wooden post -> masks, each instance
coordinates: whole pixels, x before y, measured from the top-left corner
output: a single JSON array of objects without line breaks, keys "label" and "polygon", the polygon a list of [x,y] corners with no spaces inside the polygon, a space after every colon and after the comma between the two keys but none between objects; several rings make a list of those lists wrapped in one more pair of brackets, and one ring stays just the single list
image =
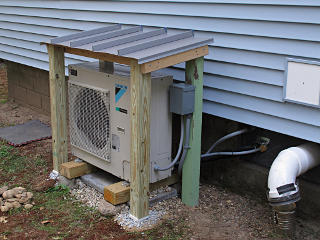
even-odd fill
[{"label": "wooden post", "polygon": [[52,141],[53,163],[53,170],[59,171],[60,164],[67,162],[68,158],[67,139],[67,131],[66,108],[66,87],[65,74],[64,53],[64,49],[63,47],[48,45],[49,63],[49,74],[50,92],[51,114]]},{"label": "wooden post", "polygon": [[198,205],[199,197],[200,164],[201,146],[202,115],[203,93],[203,71],[204,59],[205,58],[202,57],[186,62],[186,83],[195,85],[195,106],[193,115],[191,123],[190,135],[190,139],[189,146],[191,147],[188,151],[183,168],[182,175],[182,202],[189,206],[194,206]]},{"label": "wooden post", "polygon": [[140,219],[148,215],[149,213],[149,196],[150,168],[150,110],[151,88],[151,73],[143,74],[141,72],[141,67],[135,59],[131,63],[131,75],[130,79],[131,97],[131,108],[130,112],[131,120],[131,139],[130,162],[130,167],[131,171],[130,178],[130,212],[133,217]]}]

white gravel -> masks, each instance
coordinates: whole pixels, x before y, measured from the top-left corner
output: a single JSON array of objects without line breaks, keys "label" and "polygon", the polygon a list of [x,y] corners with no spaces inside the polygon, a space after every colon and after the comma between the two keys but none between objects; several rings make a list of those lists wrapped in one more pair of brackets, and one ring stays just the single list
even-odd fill
[{"label": "white gravel", "polygon": [[[181,204],[181,201],[176,197],[168,200],[160,201],[156,203],[150,207],[149,215],[142,219],[138,220],[132,217],[129,211],[129,207],[125,206],[120,213],[117,214],[114,219],[117,223],[125,229],[130,230],[142,230],[151,228],[160,222],[164,215],[171,213],[172,210],[176,209],[177,206]],[[105,199],[104,198],[103,194],[91,187],[82,182],[80,179],[77,179],[74,187],[71,191],[72,196],[77,200],[80,201],[90,207],[98,209],[98,206],[101,200]],[[164,187],[156,190],[150,193],[150,199],[162,194],[171,190],[169,187]]]},{"label": "white gravel", "polygon": [[76,182],[76,187],[73,189],[71,191],[72,196],[73,196],[78,200],[90,207],[97,208],[100,201],[105,198],[104,197],[103,194],[99,192],[93,188],[85,184],[79,179],[77,179]]},{"label": "white gravel", "polygon": [[161,219],[161,218],[165,213],[165,211],[161,211],[151,210],[149,211],[149,215],[146,217],[138,220],[131,216],[128,209],[119,214],[115,217],[115,221],[121,226],[128,230],[133,229],[142,229],[149,228],[157,224]]}]

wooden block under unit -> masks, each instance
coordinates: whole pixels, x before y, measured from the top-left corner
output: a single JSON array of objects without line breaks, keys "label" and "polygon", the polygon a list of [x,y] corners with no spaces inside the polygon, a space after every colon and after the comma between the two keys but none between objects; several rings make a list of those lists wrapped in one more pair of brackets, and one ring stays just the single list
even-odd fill
[{"label": "wooden block under unit", "polygon": [[104,199],[114,205],[117,205],[123,203],[128,202],[130,198],[130,187],[128,183],[124,181],[120,181],[122,182],[115,183],[105,187],[104,190]]},{"label": "wooden block under unit", "polygon": [[60,165],[60,174],[65,177],[69,179],[71,179],[82,176],[89,173],[93,172],[94,168],[93,166],[85,162],[78,162],[73,161],[69,162],[63,163]]},{"label": "wooden block under unit", "polygon": [[[114,205],[116,205],[128,202],[130,199],[130,187],[129,183],[125,181],[122,181],[117,183],[109,185],[104,188],[104,199]],[[167,178],[157,182],[153,183],[150,184],[150,191],[153,191],[159,188],[177,183],[179,180],[179,178],[177,174],[175,174]]]}]

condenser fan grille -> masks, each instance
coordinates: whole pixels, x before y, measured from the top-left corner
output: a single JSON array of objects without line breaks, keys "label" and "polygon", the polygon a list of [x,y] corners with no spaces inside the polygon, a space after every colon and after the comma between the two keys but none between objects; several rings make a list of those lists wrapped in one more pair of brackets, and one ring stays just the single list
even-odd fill
[{"label": "condenser fan grille", "polygon": [[69,110],[70,132],[70,140],[72,145],[77,147],[94,155],[105,160],[110,160],[110,118],[109,114],[110,110],[110,100],[109,91],[85,85],[80,83],[69,81]]}]

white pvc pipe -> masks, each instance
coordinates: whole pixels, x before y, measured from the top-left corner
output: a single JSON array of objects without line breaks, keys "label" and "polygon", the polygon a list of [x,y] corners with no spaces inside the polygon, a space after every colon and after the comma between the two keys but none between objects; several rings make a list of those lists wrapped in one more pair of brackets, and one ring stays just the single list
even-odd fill
[{"label": "white pvc pipe", "polygon": [[[281,151],[273,163],[270,170],[268,180],[269,195],[269,199],[277,198],[287,196],[294,194],[300,190],[296,183],[296,177],[304,173],[310,169],[320,164],[320,145],[313,143],[308,143],[296,147],[292,147],[285,150]],[[296,190],[290,191],[285,193],[279,194],[277,188],[288,184],[294,184]]]}]

